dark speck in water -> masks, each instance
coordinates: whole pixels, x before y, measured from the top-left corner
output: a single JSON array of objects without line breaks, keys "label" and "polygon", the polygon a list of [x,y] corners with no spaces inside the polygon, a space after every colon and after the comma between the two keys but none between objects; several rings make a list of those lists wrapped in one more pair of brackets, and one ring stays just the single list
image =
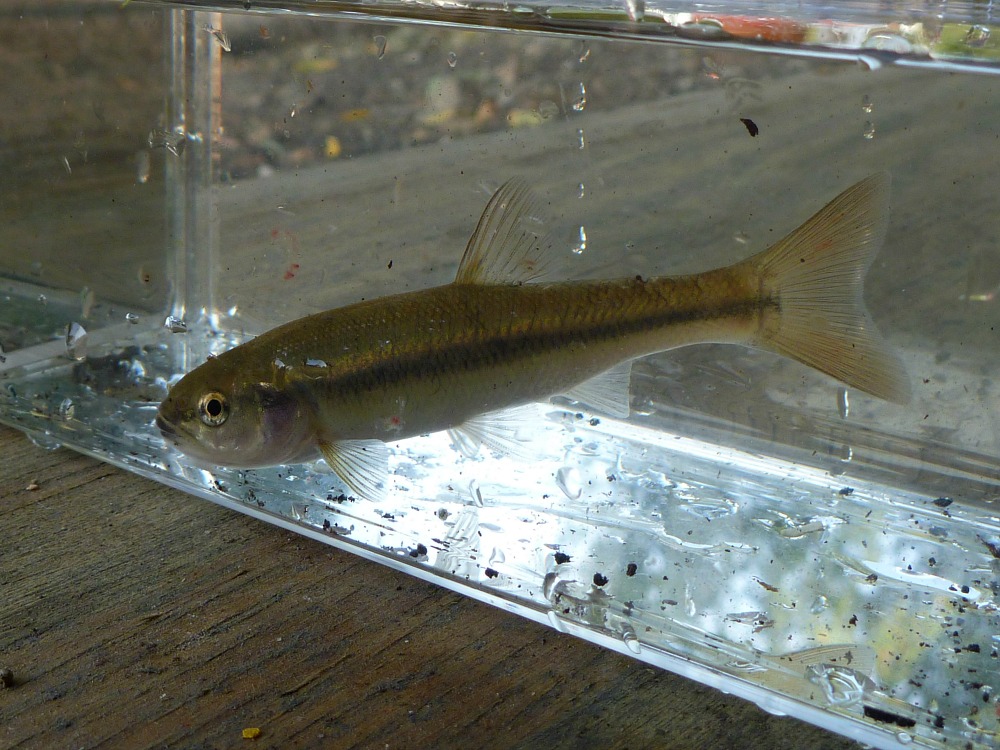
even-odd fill
[{"label": "dark speck in water", "polygon": [[554,559],[556,564],[562,564],[570,562],[571,556],[565,553],[561,552],[555,552]]},{"label": "dark speck in water", "polygon": [[946,508],[953,503],[953,499],[946,497],[939,497],[933,501],[934,505],[942,508]]},{"label": "dark speck in water", "polygon": [[1000,539],[994,540],[988,540],[980,536],[976,537],[985,545],[993,557],[1000,559]]},{"label": "dark speck in water", "polygon": [[595,586],[601,587],[605,585],[609,582],[609,578],[601,573],[595,573],[593,578],[593,582]]},{"label": "dark speck in water", "polygon": [[754,121],[748,118],[740,118],[740,121],[743,123],[751,137],[756,137],[759,132],[759,128]]},{"label": "dark speck in water", "polygon": [[492,579],[498,577],[499,572],[494,569],[490,568],[486,568],[484,572],[487,577]]},{"label": "dark speck in water", "polygon": [[630,577],[634,576],[637,571],[637,564],[633,562],[629,562],[627,566],[626,571],[626,575]]},{"label": "dark speck in water", "polygon": [[864,708],[864,715],[878,722],[894,724],[903,728],[909,728],[915,726],[916,721],[910,718],[906,717],[866,705]]},{"label": "dark speck in water", "polygon": [[842,487],[838,492],[839,495],[844,496],[851,496],[854,492],[854,488],[848,487]]}]

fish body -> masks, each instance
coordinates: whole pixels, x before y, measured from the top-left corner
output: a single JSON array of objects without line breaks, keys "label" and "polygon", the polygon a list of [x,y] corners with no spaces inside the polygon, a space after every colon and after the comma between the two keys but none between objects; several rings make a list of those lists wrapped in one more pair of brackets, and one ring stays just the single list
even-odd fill
[{"label": "fish body", "polygon": [[885,234],[888,176],[877,174],[848,189],[789,236],[767,250],[734,265],[689,276],[530,283],[546,266],[548,250],[524,222],[532,209],[531,195],[518,180],[506,184],[492,197],[467,248],[453,284],[361,302],[288,322],[201,365],[180,380],[160,406],[156,422],[166,438],[182,451],[206,462],[243,468],[308,461],[322,456],[355,494],[370,498],[382,496],[387,463],[387,442],[446,429],[499,450],[514,449],[503,414],[513,407],[563,394],[614,416],[627,416],[629,368],[633,360],[652,353],[699,343],[732,343],[768,349],[796,359],[873,395],[900,402],[909,396],[905,372],[874,329],[860,301],[864,275]]}]

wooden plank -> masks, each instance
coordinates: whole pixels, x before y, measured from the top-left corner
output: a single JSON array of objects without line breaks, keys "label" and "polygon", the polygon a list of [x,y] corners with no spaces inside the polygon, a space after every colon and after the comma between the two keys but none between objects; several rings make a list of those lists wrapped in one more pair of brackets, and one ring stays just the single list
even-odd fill
[{"label": "wooden plank", "polygon": [[13,670],[16,684],[0,691],[0,748],[102,747],[228,747],[240,743],[243,728],[260,727],[259,747],[696,747],[847,748],[853,744],[798,722],[769,716],[752,705],[312,541],[269,526],[68,451],[43,452],[12,429],[0,429],[0,667]]}]

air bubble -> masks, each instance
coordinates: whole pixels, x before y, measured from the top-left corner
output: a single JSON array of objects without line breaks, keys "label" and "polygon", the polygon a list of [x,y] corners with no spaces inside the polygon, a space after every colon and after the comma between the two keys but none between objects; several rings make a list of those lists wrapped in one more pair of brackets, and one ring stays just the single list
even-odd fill
[{"label": "air bubble", "polygon": [[556,481],[557,485],[568,498],[572,500],[576,500],[580,498],[582,494],[582,486],[580,481],[579,472],[574,467],[561,467],[556,474]]},{"label": "air bubble", "polygon": [[912,743],[913,739],[909,733],[905,732],[897,732],[896,737],[897,741],[901,744],[908,744]]},{"label": "air bubble", "polygon": [[985,46],[990,38],[991,32],[989,26],[977,25],[972,25],[966,34],[965,38],[965,42],[968,46],[977,48]]},{"label": "air bubble", "polygon": [[587,236],[585,228],[582,224],[578,230],[578,240],[571,249],[574,254],[581,255],[586,251],[587,245]]},{"label": "air bubble", "polygon": [[304,364],[308,367],[324,368],[328,367],[327,363],[323,360],[319,359],[307,359]]},{"label": "air bubble", "polygon": [[882,61],[875,56],[861,54],[857,59],[860,66],[869,71],[875,71],[880,70],[883,66]]},{"label": "air bubble", "polygon": [[153,129],[149,134],[147,140],[148,144],[151,149],[161,148],[166,150],[174,156],[178,156],[185,140],[184,132],[169,131],[162,129]]},{"label": "air bubble", "polygon": [[37,298],[38,302],[43,305],[47,305],[48,299],[47,301],[47,296],[43,294],[39,294]]},{"label": "air bubble", "polygon": [[186,333],[188,330],[188,326],[184,320],[173,315],[169,315],[165,320],[164,325],[171,333]]},{"label": "air bubble", "polygon": [[448,64],[450,68],[454,69],[457,65],[457,61],[458,55],[453,51],[449,51],[446,58]]},{"label": "air bubble", "polygon": [[838,412],[841,419],[847,419],[850,412],[848,389],[841,387],[837,389],[836,399]]},{"label": "air bubble", "polygon": [[27,432],[26,435],[31,443],[38,447],[48,451],[53,451],[62,448],[62,443],[56,440],[48,433],[43,433]]},{"label": "air bubble", "polygon": [[577,197],[581,199],[585,197],[585,184],[582,182],[578,184],[578,190]]},{"label": "air bubble", "polygon": [[387,38],[383,35],[374,35],[373,40],[375,47],[375,52],[377,59],[382,60],[385,54],[387,43]]},{"label": "air bubble", "polygon": [[693,39],[703,41],[723,41],[731,38],[731,35],[723,28],[721,23],[714,19],[705,19],[697,21],[691,21],[680,25],[677,29],[677,35],[683,38]]},{"label": "air bubble", "polygon": [[93,290],[89,289],[88,287],[84,287],[81,291],[80,295],[81,303],[81,316],[85,319],[89,318],[96,300],[96,296]]},{"label": "air bubble", "polygon": [[125,320],[130,324],[134,325],[139,323],[140,319],[139,315],[131,312],[125,314]]},{"label": "air bubble", "polygon": [[58,413],[60,417],[66,420],[72,420],[75,412],[75,405],[71,398],[65,398],[61,403],[58,409]]},{"label": "air bubble", "polygon": [[622,639],[627,648],[634,654],[640,654],[642,650],[642,646],[634,630],[631,626],[625,625],[622,629]]},{"label": "air bubble", "polygon": [[577,96],[570,106],[575,112],[582,112],[585,108],[587,104],[587,94],[585,86],[583,82],[578,83],[578,92]]},{"label": "air bubble", "polygon": [[645,9],[645,4],[644,0],[625,0],[626,8],[630,21],[638,23],[644,21]]},{"label": "air bubble", "polygon": [[870,121],[866,121],[864,125],[863,132],[863,137],[868,140],[873,140],[875,136],[876,129],[874,123]]},{"label": "air bubble", "polygon": [[557,612],[553,610],[549,610],[547,617],[552,628],[558,632],[568,632]]},{"label": "air bubble", "polygon": [[74,360],[81,361],[86,358],[87,342],[87,332],[79,323],[73,322],[67,326],[67,331],[65,339],[66,353],[69,358]]},{"label": "air bubble", "polygon": [[586,145],[585,137],[583,129],[578,129],[577,132],[578,144],[578,148],[581,150],[585,149]]},{"label": "air bubble", "polygon": [[136,175],[136,180],[137,184],[145,184],[149,181],[151,167],[150,162],[150,156],[149,151],[144,149],[135,153]]},{"label": "air bubble", "polygon": [[817,595],[810,607],[810,613],[814,615],[820,614],[829,607],[828,599],[823,595]]},{"label": "air bubble", "polygon": [[469,482],[469,491],[472,498],[473,502],[476,507],[484,507],[485,504],[482,493],[477,480],[474,479]]},{"label": "air bubble", "polygon": [[911,42],[901,35],[887,32],[875,32],[862,43],[863,48],[871,49],[898,54],[909,54],[913,52],[913,46]]},{"label": "air bubble", "polygon": [[821,664],[810,666],[806,669],[806,675],[810,682],[819,686],[823,689],[826,700],[832,705],[841,706],[855,705],[861,702],[864,696],[865,688],[865,679],[853,670]]},{"label": "air bubble", "polygon": [[589,58],[591,52],[590,47],[582,46],[578,59],[579,63],[585,63]]},{"label": "air bubble", "polygon": [[559,110],[557,104],[550,100],[543,100],[538,107],[538,112],[542,119],[550,119],[558,114]]},{"label": "air bubble", "polygon": [[873,110],[873,104],[871,99],[869,95],[864,95],[862,99],[861,107],[863,112],[869,115]]}]

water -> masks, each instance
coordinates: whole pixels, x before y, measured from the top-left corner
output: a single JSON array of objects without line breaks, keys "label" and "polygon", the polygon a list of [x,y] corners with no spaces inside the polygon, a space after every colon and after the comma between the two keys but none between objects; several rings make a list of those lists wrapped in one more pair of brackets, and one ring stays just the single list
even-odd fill
[{"label": "water", "polygon": [[[794,715],[882,746],[989,747],[997,745],[1000,445],[995,408],[996,293],[994,113],[1000,78],[889,64],[760,55],[733,46],[731,30],[693,18],[681,35],[691,46],[517,35],[265,15],[177,14],[173,39],[188,45],[170,73],[196,87],[163,113],[108,112],[109,121],[134,136],[115,153],[88,133],[86,161],[71,131],[39,179],[59,188],[38,211],[8,209],[15,252],[0,258],[0,419],[27,431],[41,446],[72,446],[165,482],[757,701],[769,711]],[[542,197],[539,224],[566,249],[556,276],[571,278],[685,273],[732,262],[771,243],[857,179],[883,169],[893,174],[893,208],[887,243],[869,274],[866,299],[876,322],[907,365],[915,396],[907,407],[881,403],[772,355],[710,344],[653,357],[635,364],[628,420],[587,412],[565,399],[538,406],[519,432],[532,461],[453,444],[444,432],[391,444],[389,496],[381,503],[354,501],[322,463],[260,470],[205,470],[166,449],[151,421],[170,384],[205,358],[284,321],[324,308],[449,281],[489,193],[509,176],[522,175]],[[995,36],[981,25],[949,42],[988,52]],[[638,25],[658,16],[652,3],[628,3],[621,18]],[[869,49],[903,51],[915,41],[872,34]],[[116,215],[92,191],[104,183],[116,195]]]}]

